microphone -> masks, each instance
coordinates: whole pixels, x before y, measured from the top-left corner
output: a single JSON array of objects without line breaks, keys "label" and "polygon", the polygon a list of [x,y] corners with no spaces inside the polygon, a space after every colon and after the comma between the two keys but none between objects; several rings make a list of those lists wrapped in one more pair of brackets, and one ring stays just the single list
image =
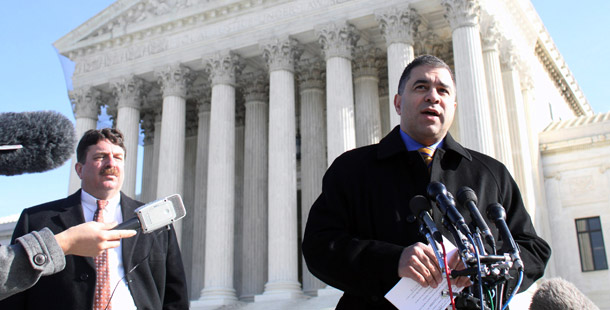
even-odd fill
[{"label": "microphone", "polygon": [[169,225],[176,221],[181,219],[187,214],[181,198],[179,194],[175,194],[149,203],[134,210],[136,216],[114,227],[113,230],[128,229],[136,229],[141,228],[144,233],[150,233],[158,229]]},{"label": "microphone", "polygon": [[428,241],[434,252],[440,267],[443,273],[445,269],[443,260],[437,247],[436,242],[441,243],[443,242],[441,233],[437,229],[433,220],[429,213],[432,209],[428,200],[428,199],[421,195],[415,195],[410,201],[409,206],[412,213],[416,215],[420,222],[420,233],[424,235]]},{"label": "microphone", "polygon": [[71,121],[61,114],[53,111],[39,111],[16,113],[12,112],[0,113],[0,175],[12,176],[21,174],[42,172],[56,168],[60,166],[71,157],[74,152],[76,140],[74,127]]},{"label": "microphone", "polygon": [[458,190],[457,195],[457,199],[461,206],[465,206],[469,211],[473,220],[483,235],[487,243],[495,250],[496,247],[494,238],[487,224],[483,218],[476,205],[478,201],[477,197],[475,193],[471,188],[464,186]]},{"label": "microphone", "polygon": [[437,181],[433,181],[428,185],[427,189],[427,193],[430,198],[435,201],[440,210],[446,218],[448,218],[451,223],[455,225],[460,232],[465,235],[471,235],[470,229],[468,227],[464,219],[455,206],[455,202],[452,197],[447,196],[450,195],[446,189],[445,185]]},{"label": "microphone", "polygon": [[567,309],[599,310],[600,309],[573,284],[560,278],[553,278],[542,283],[533,295],[529,310],[544,310]]},{"label": "microphone", "polygon": [[506,214],[505,210],[501,204],[497,203],[493,203],[488,206],[486,211],[488,219],[494,222],[499,231],[501,237],[510,247],[509,252],[513,258],[514,263],[518,270],[522,270],[524,266],[521,260],[520,255],[519,249],[516,244],[510,232],[506,223]]}]

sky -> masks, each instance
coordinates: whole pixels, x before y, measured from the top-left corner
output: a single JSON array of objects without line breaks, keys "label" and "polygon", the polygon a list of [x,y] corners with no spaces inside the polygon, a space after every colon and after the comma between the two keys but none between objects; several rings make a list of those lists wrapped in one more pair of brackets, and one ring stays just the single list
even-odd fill
[{"label": "sky", "polygon": [[[4,1],[0,10],[0,81],[0,112],[17,112],[51,110],[61,113],[74,122],[74,118],[69,100],[63,71],[52,43],[56,41],[113,3],[112,0],[35,0],[31,1]],[[606,39],[610,24],[607,14],[610,10],[610,1],[598,0],[583,0],[578,2],[563,0],[532,0],[534,6],[596,114],[610,111],[610,101],[605,98],[608,78],[604,78],[610,70],[610,62],[606,59],[610,49],[610,41]],[[65,197],[68,193],[68,184],[71,162],[67,161],[62,167],[47,172],[6,177],[0,175],[0,218],[17,214],[24,208]]]}]

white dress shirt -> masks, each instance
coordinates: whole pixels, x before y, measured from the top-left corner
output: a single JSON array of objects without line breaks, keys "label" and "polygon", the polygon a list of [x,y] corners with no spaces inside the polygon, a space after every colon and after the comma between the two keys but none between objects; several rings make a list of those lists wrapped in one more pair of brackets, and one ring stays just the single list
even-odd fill
[{"label": "white dress shirt", "polygon": [[[111,289],[111,295],[114,290],[111,300],[111,305],[112,309],[136,309],[133,299],[126,281],[123,277],[125,272],[122,260],[122,241],[120,246],[116,248],[108,250],[108,259]],[[108,204],[103,212],[103,217],[105,222],[110,222],[115,221],[119,223],[123,222],[120,203],[120,193],[114,197],[108,200]],[[97,199],[83,190],[81,192],[81,201],[85,222],[93,221],[94,214],[97,209]]]}]

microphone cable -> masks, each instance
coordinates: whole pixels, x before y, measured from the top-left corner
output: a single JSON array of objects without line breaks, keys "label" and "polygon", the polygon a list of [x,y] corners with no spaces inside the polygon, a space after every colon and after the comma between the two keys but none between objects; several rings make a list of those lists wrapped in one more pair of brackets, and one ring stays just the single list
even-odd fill
[{"label": "microphone cable", "polygon": [[481,307],[481,309],[485,309],[484,304],[485,304],[484,300],[483,289],[482,279],[481,268],[479,252],[477,248],[471,235],[467,235],[467,237],[472,244],[472,247],[474,250],[477,263],[477,271],[479,292]]},{"label": "microphone cable", "polygon": [[[127,275],[131,273],[145,261],[150,257],[153,248],[157,238],[163,231],[164,230],[160,230],[156,232],[155,233],[155,234],[148,252],[146,256],[139,262],[136,264],[126,273],[123,276],[115,285],[111,295],[104,309],[107,310],[110,304],[114,294],[120,283],[124,280]],[[169,225],[168,226],[167,230],[170,230]]]},{"label": "microphone cable", "polygon": [[519,272],[519,276],[518,281],[516,285],[514,290],[512,291],[510,296],[507,300],[506,304],[502,307],[502,310],[505,310],[506,308],[509,304],[518,291],[522,283],[523,277],[523,270],[520,270]]},{"label": "microphone cable", "polygon": [[443,250],[443,259],[447,281],[448,289],[452,307],[453,310],[456,310],[455,302],[454,300],[451,283],[450,276],[450,272],[448,266],[446,251],[445,247],[443,242],[441,241],[440,243]]}]

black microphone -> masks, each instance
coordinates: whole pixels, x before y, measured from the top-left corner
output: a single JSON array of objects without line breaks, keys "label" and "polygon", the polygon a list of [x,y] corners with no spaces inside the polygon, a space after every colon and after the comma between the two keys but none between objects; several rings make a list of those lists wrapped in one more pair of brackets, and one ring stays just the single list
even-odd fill
[{"label": "black microphone", "polygon": [[476,205],[478,201],[477,197],[475,193],[471,188],[464,186],[458,190],[457,195],[457,199],[460,204],[468,209],[470,213],[472,218],[479,229],[483,235],[487,243],[495,250],[496,247],[494,238],[487,224],[480,213]]},{"label": "black microphone", "polygon": [[510,253],[513,258],[513,262],[518,270],[522,270],[524,266],[521,260],[520,255],[519,249],[516,244],[510,232],[506,223],[506,214],[505,210],[501,204],[497,203],[493,203],[488,206],[486,211],[488,219],[494,222],[499,231],[501,238],[509,245],[510,249],[509,248]]},{"label": "black microphone", "polygon": [[409,204],[411,212],[427,227],[431,234],[437,242],[442,243],[442,235],[437,229],[433,219],[432,218],[429,213],[432,209],[428,199],[421,195],[416,195],[411,199]]},{"label": "black microphone", "polygon": [[186,212],[180,195],[176,194],[148,203],[134,210],[136,216],[114,227],[113,230],[128,229],[137,229],[141,228],[144,233],[150,233],[158,229],[169,225],[185,216]]},{"label": "black microphone", "polygon": [[448,218],[451,223],[453,223],[462,234],[467,235],[471,235],[470,229],[468,227],[464,219],[455,206],[455,202],[448,192],[446,188],[441,182],[433,181],[428,185],[427,189],[427,193],[430,198],[435,201],[440,210],[446,218]]},{"label": "black microphone", "polygon": [[12,112],[0,113],[0,174],[9,176],[47,171],[58,167],[68,160],[74,152],[76,139],[74,126],[70,120],[60,113],[52,111],[39,111],[16,113]]}]

